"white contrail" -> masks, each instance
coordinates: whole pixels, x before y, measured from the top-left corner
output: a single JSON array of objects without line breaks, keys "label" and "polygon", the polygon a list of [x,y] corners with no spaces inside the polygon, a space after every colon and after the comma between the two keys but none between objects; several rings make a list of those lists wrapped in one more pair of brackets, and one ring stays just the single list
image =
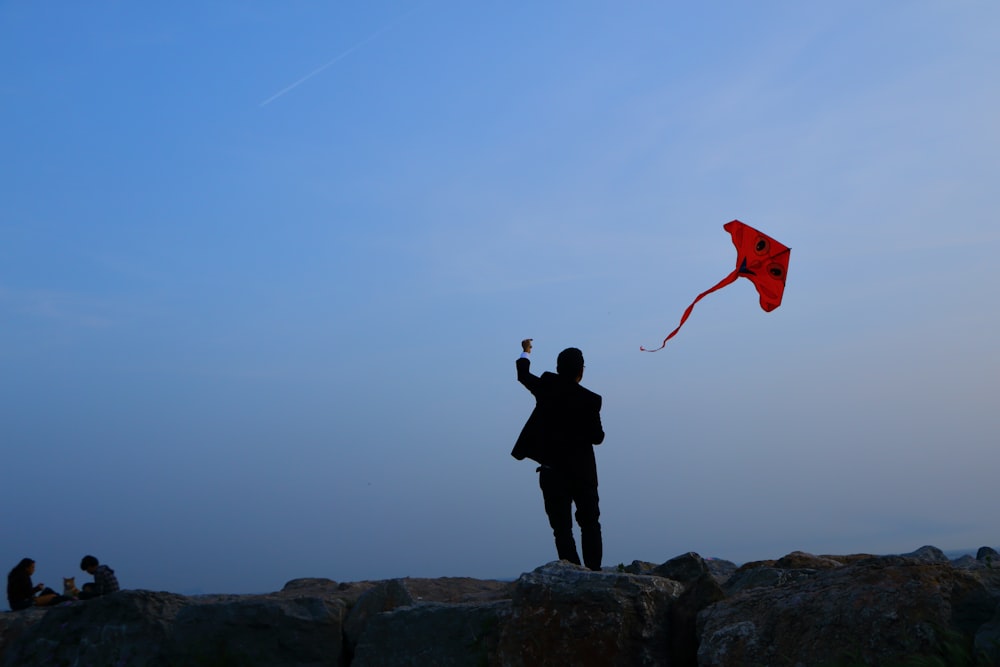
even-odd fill
[{"label": "white contrail", "polygon": [[328,62],[276,93],[259,104],[260,108],[281,97],[305,82],[364,46],[375,39],[379,36],[393,27],[416,9],[416,8],[401,15],[358,43],[351,47]]}]

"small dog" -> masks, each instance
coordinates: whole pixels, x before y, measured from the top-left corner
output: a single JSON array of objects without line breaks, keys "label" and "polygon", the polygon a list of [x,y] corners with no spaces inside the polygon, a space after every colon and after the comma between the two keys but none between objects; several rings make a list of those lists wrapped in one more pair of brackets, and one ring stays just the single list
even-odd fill
[{"label": "small dog", "polygon": [[67,597],[76,598],[79,596],[80,592],[75,583],[75,577],[71,577],[67,578],[63,578],[64,586],[64,595]]}]

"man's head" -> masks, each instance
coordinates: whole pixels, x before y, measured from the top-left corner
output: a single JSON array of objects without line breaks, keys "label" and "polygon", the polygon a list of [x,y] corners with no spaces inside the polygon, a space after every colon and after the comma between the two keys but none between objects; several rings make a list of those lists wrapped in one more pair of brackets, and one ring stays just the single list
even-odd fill
[{"label": "man's head", "polygon": [[565,349],[558,355],[556,369],[558,374],[579,381],[582,377],[584,366],[584,360],[582,352],[577,348],[572,347]]},{"label": "man's head", "polygon": [[81,560],[80,569],[92,574],[99,564],[99,562],[97,558],[91,555],[87,555]]}]

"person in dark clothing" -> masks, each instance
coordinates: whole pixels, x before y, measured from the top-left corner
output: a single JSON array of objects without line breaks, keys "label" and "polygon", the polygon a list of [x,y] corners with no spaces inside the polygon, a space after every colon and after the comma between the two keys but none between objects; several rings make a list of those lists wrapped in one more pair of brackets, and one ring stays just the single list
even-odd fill
[{"label": "person in dark clothing", "polygon": [[54,603],[59,597],[57,593],[51,589],[47,588],[41,583],[33,585],[31,578],[35,571],[35,560],[28,558],[24,558],[8,573],[7,590],[7,597],[11,612],[29,608],[33,606],[46,606]]},{"label": "person in dark clothing", "polygon": [[535,397],[536,405],[524,426],[511,453],[516,460],[529,458],[540,464],[537,469],[546,513],[552,529],[559,559],[581,564],[573,534],[573,505],[581,533],[583,564],[591,570],[600,570],[603,550],[601,534],[597,470],[593,446],[601,444],[605,437],[600,417],[602,397],[580,385],[584,369],[583,353],[577,348],[567,348],[558,355],[556,373],[546,372],[539,377],[530,372],[531,338],[521,342],[523,352],[516,362],[517,378]]},{"label": "person in dark clothing", "polygon": [[79,599],[89,599],[105,595],[120,590],[119,584],[113,570],[106,565],[101,565],[96,557],[88,555],[81,560],[80,569],[94,576],[94,582],[85,584],[82,589]]}]

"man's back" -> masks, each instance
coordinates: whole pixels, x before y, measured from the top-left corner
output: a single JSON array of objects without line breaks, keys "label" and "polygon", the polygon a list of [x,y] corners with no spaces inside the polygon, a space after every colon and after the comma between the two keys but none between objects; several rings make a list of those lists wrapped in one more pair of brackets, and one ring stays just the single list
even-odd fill
[{"label": "man's back", "polygon": [[604,433],[600,418],[601,396],[583,387],[573,378],[549,372],[537,377],[530,372],[530,362],[525,356],[517,360],[517,379],[536,397],[536,406],[520,434],[512,454],[516,459],[530,458],[542,464],[560,469],[596,484],[597,476],[593,445],[603,443]]},{"label": "man's back", "polygon": [[547,516],[552,529],[559,558],[577,564],[582,564],[573,533],[574,516],[581,529],[583,562],[590,570],[601,570],[603,547],[601,530],[598,485],[594,445],[604,442],[604,433],[600,418],[601,396],[580,386],[585,367],[583,353],[577,348],[565,348],[557,357],[557,373],[545,372],[540,378],[530,372],[531,338],[521,342],[523,353],[516,363],[518,380],[536,397],[536,405],[520,434],[511,455],[517,459],[530,458],[541,464],[536,470]]}]

